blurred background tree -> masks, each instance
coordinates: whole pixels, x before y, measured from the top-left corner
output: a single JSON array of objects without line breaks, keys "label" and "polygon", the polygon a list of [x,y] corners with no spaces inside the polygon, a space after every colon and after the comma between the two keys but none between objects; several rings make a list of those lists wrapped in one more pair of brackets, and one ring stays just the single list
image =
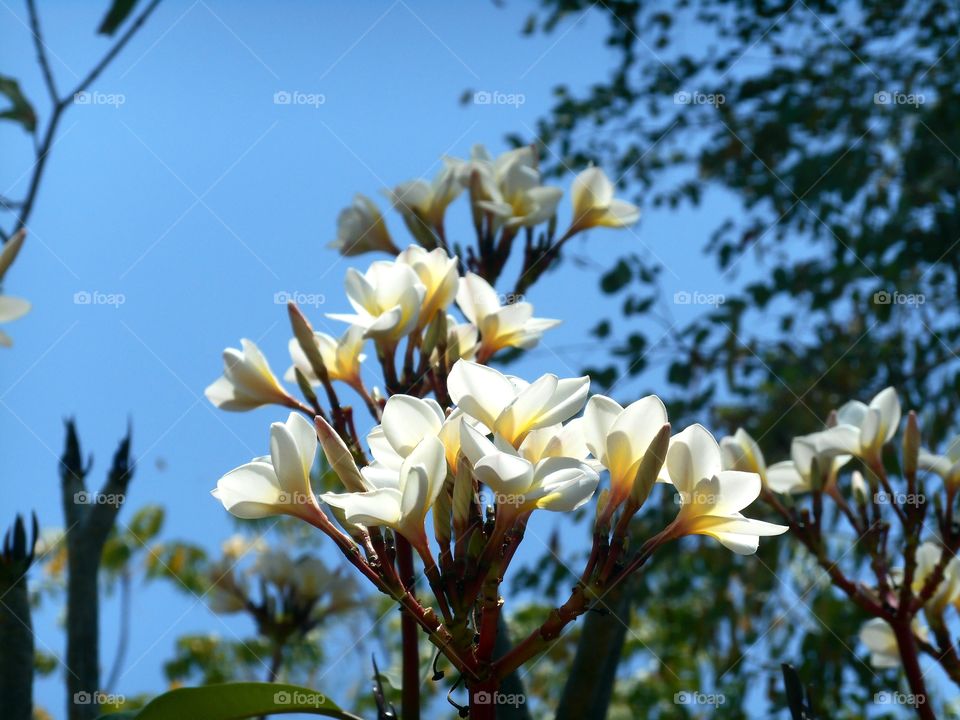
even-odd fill
[{"label": "blurred background tree", "polygon": [[[889,384],[897,386],[908,407],[921,407],[927,443],[939,443],[955,425],[960,318],[955,311],[960,285],[960,231],[955,210],[960,182],[960,133],[954,100],[958,83],[957,7],[937,2],[745,2],[709,0],[670,3],[543,0],[523,29],[528,34],[565,35],[590,12],[605,15],[615,62],[583,93],[559,84],[553,108],[535,127],[543,163],[556,176],[592,162],[610,170],[644,207],[696,213],[711,192],[731,199],[727,216],[710,217],[701,236],[681,239],[712,260],[724,298],[689,323],[674,320],[675,306],[691,303],[690,293],[665,291],[662,264],[653,252],[626,252],[600,279],[601,292],[622,299],[622,317],[601,319],[592,333],[609,347],[609,357],[586,368],[598,386],[614,393],[624,377],[649,377],[653,359],[668,357],[665,381],[655,391],[669,400],[671,418],[702,419],[709,410],[713,427],[731,432],[739,425],[754,433],[769,458],[787,457],[791,437],[820,428],[828,410],[852,397],[866,398]],[[615,677],[610,716],[629,716],[629,707],[657,707],[667,694],[700,687],[726,693],[723,717],[748,717],[760,697],[783,709],[779,662],[791,661],[831,717],[864,717],[877,689],[896,687],[896,674],[872,670],[857,658],[859,613],[820,581],[820,572],[793,546],[762,547],[756,563],[745,564],[711,549],[659,557],[643,578],[671,603],[644,603],[645,587],[632,600],[644,619],[607,642],[623,643],[624,656]],[[534,670],[533,685],[557,677],[543,666]],[[668,703],[650,717],[675,717],[679,707]],[[519,135],[509,138],[517,146],[531,140]]]},{"label": "blurred background tree", "polygon": [[690,211],[710,192],[731,192],[737,202],[690,243],[712,257],[727,300],[687,326],[670,323],[670,304],[657,290],[661,267],[650,257],[626,255],[603,277],[601,290],[622,297],[626,334],[615,338],[610,321],[600,323],[595,333],[616,343],[609,364],[592,372],[601,385],[646,369],[653,323],[668,325],[672,360],[668,373],[676,410],[688,415],[712,407],[717,424],[765,430],[764,446],[782,450],[795,434],[811,429],[826,410],[853,396],[867,397],[888,384],[897,386],[909,407],[922,406],[931,443],[953,427],[960,370],[957,354],[960,319],[954,311],[960,290],[960,222],[955,211],[960,183],[960,125],[955,101],[960,71],[956,38],[960,8],[943,2],[737,2],[730,0],[689,0],[678,3],[615,2],[594,4],[581,0],[544,0],[525,28],[527,33],[563,33],[585,11],[604,13],[610,22],[607,43],[616,53],[617,63],[584,94],[556,86],[556,104],[537,126],[545,163],[557,174],[593,161],[608,169],[646,205]]}]

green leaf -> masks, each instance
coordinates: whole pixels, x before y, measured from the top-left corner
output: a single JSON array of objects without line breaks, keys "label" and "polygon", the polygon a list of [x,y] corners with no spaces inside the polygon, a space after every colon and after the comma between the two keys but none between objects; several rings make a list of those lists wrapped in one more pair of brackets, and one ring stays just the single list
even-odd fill
[{"label": "green leaf", "polygon": [[613,294],[628,284],[632,278],[632,272],[630,267],[625,261],[621,259],[614,268],[603,275],[601,279],[601,289],[606,294]]},{"label": "green leaf", "polygon": [[299,686],[275,683],[244,682],[219,684],[200,687],[176,689],[155,698],[139,711],[114,713],[101,716],[98,720],[169,720],[179,718],[202,718],[206,720],[239,720],[263,715],[300,713],[318,715],[349,720],[356,720],[356,716],[342,711],[320,692]]},{"label": "green leaf", "polygon": [[107,14],[98,29],[99,34],[111,36],[131,13],[136,5],[138,0],[114,0]]},{"label": "green leaf", "polygon": [[12,120],[22,125],[24,129],[31,133],[35,131],[37,122],[35,111],[21,91],[18,81],[6,76],[0,76],[0,95],[4,96],[12,103],[11,107],[0,113],[0,118]]},{"label": "green leaf", "polygon": [[164,508],[159,505],[147,505],[139,510],[134,516],[128,526],[128,531],[133,535],[135,540],[141,544],[145,544],[148,540],[152,540],[159,532],[162,527],[164,519]]}]

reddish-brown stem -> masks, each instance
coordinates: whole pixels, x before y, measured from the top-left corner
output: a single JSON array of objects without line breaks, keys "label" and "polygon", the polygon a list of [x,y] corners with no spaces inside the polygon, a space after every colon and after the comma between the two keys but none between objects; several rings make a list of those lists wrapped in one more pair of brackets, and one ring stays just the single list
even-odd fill
[{"label": "reddish-brown stem", "polygon": [[918,649],[911,626],[911,621],[907,618],[897,618],[892,624],[904,670],[911,692],[914,696],[917,715],[924,720],[935,720],[936,716],[930,702],[930,698],[927,693],[923,672],[919,662]]},{"label": "reddish-brown stem", "polygon": [[[401,611],[402,671],[402,703],[401,713],[403,720],[418,720],[420,716],[420,678],[417,621],[406,605]],[[415,579],[412,546],[403,536],[396,534],[397,565],[401,582],[410,594],[414,594]]]}]

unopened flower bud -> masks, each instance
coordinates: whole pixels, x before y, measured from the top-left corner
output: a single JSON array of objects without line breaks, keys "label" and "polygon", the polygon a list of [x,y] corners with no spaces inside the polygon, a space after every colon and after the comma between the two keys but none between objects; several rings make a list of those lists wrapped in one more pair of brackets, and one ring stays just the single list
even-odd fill
[{"label": "unopened flower bud", "polygon": [[671,424],[665,423],[653,439],[645,452],[638,468],[631,491],[630,498],[631,502],[638,509],[642,506],[648,497],[665,461],[670,440]]},{"label": "unopened flower bud", "polygon": [[317,416],[314,421],[318,437],[328,462],[346,489],[350,492],[364,492],[369,489],[364,482],[351,452],[337,432],[321,417]]},{"label": "unopened flower bud", "polygon": [[474,483],[470,467],[466,459],[460,456],[454,483],[452,499],[452,511],[454,532],[457,538],[462,537],[469,525],[474,495]]},{"label": "unopened flower bud", "polygon": [[915,411],[910,411],[908,415],[905,429],[903,437],[903,471],[904,475],[911,477],[916,474],[918,467],[918,460],[920,451],[921,435]]}]

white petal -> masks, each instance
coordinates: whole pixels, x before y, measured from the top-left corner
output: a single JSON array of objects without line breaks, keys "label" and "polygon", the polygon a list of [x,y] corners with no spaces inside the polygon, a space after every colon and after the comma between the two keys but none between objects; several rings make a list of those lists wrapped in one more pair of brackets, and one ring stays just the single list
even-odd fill
[{"label": "white petal", "polygon": [[802,492],[810,489],[808,483],[800,473],[793,461],[782,461],[768,467],[766,473],[766,481],[768,486],[772,491],[780,493],[791,493]]},{"label": "white petal", "polygon": [[450,396],[463,412],[475,418],[488,427],[494,427],[496,420],[507,406],[512,402],[516,394],[513,384],[503,375],[494,369],[461,359],[453,367],[448,377],[447,385]]},{"label": "white petal", "polygon": [[608,397],[601,395],[594,395],[588,402],[584,411],[584,432],[587,446],[593,456],[605,465],[607,464],[606,451],[606,439],[612,425],[623,409],[618,403]]},{"label": "white petal", "polygon": [[884,443],[889,442],[898,429],[901,417],[901,405],[896,390],[892,387],[887,387],[875,396],[871,402],[869,408],[878,410],[880,414],[880,434]]},{"label": "white petal", "polygon": [[719,445],[710,433],[701,425],[695,423],[672,438],[667,456],[666,463],[670,478],[681,493],[690,493],[701,479],[715,477],[721,470],[721,462]]},{"label": "white petal", "polygon": [[370,526],[393,526],[400,521],[400,491],[392,489],[380,489],[369,492],[340,494],[325,493],[321,497],[327,504],[342,509],[349,523]]},{"label": "white petal", "polygon": [[28,313],[32,305],[29,301],[19,298],[0,295],[0,322],[9,322],[17,319]]},{"label": "white petal", "polygon": [[400,456],[408,456],[426,436],[436,436],[442,424],[433,407],[422,399],[406,395],[394,395],[387,400],[382,415],[381,426],[388,441]]},{"label": "white petal", "polygon": [[280,501],[282,492],[272,465],[264,462],[252,462],[239,467],[229,472],[218,481],[214,496],[221,501],[227,511],[238,517],[246,519],[262,518],[283,512]]},{"label": "white petal", "polygon": [[559,380],[555,391],[547,407],[537,420],[535,427],[543,427],[563,422],[577,414],[583,407],[589,394],[590,380],[588,376],[573,378],[564,378]]}]

